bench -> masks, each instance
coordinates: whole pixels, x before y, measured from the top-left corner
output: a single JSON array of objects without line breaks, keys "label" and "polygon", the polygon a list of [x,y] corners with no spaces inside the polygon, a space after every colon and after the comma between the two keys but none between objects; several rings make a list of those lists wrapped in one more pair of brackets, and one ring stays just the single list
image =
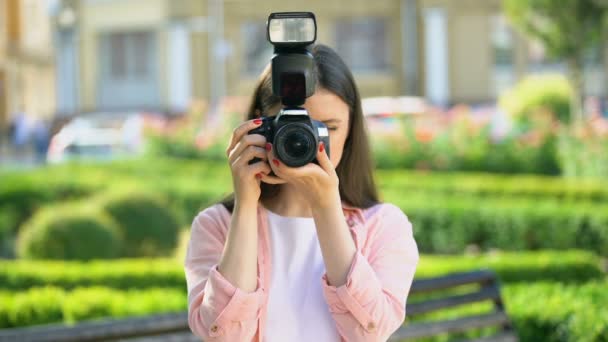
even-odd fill
[{"label": "bench", "polygon": [[[415,295],[447,290],[464,285],[479,284],[481,288],[474,292],[418,302],[407,303],[407,318],[434,311],[487,300],[493,301],[495,310],[487,314],[435,322],[415,322],[406,324],[392,335],[388,341],[412,340],[418,338],[434,336],[442,333],[459,332],[490,326],[499,326],[500,332],[497,336],[475,340],[479,342],[518,341],[517,337],[505,312],[500,295],[497,279],[492,271],[483,271],[450,274],[442,277],[415,280],[410,291],[410,298]],[[22,342],[35,341],[122,341],[159,342],[163,341],[182,342],[199,341],[189,331],[187,313],[174,313],[115,320],[85,322],[70,326],[59,324],[0,330],[0,341],[18,341]]]},{"label": "bench", "polygon": [[[505,310],[500,293],[499,283],[494,272],[487,270],[449,274],[441,277],[415,280],[412,285],[406,308],[406,315],[409,319],[424,314],[441,310],[484,301],[492,301],[494,310],[488,313],[447,320],[424,322],[412,322],[404,325],[391,336],[389,341],[404,341],[435,336],[446,333],[464,332],[485,327],[497,327],[498,333],[493,336],[475,339],[476,342],[518,342],[518,337]],[[451,295],[416,302],[411,298],[419,294],[427,295],[436,292],[456,289],[469,285],[479,285],[477,289],[463,294]]]}]

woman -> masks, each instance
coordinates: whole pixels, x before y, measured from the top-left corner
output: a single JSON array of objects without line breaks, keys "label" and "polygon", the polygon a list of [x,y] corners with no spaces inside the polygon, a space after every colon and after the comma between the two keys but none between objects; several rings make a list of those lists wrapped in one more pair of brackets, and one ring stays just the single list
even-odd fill
[{"label": "woman", "polygon": [[[185,265],[189,304],[189,324],[192,331],[206,341],[384,341],[404,322],[406,300],[413,279],[419,256],[409,220],[397,206],[378,202],[359,94],[352,75],[340,57],[329,47],[317,45],[312,48],[316,69],[317,87],[314,95],[307,99],[304,105],[313,119],[324,122],[329,127],[331,154],[329,159],[321,143],[317,154],[318,164],[311,163],[299,168],[288,167],[275,158],[273,146],[260,135],[247,133],[259,125],[261,115],[274,115],[281,107],[280,99],[272,94],[270,67],[265,70],[256,88],[246,121],[234,130],[227,152],[232,174],[234,190],[233,196],[200,212],[193,221]],[[263,161],[248,165],[255,156]]]}]

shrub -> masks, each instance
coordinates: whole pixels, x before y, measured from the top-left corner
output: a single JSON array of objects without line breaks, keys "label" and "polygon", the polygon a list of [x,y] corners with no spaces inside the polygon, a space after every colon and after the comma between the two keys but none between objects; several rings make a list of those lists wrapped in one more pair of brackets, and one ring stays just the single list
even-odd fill
[{"label": "shrub", "polygon": [[537,175],[502,175],[486,173],[460,172],[451,172],[447,173],[414,171],[410,170],[377,170],[376,176],[380,189],[390,191],[397,189],[403,193],[416,192],[432,193],[438,196],[451,195],[455,196],[498,197],[515,197],[526,200],[557,200],[572,201],[577,200],[589,202],[608,202],[608,182],[595,179],[579,179],[543,176]]},{"label": "shrub", "polygon": [[125,242],[125,248],[122,256],[136,257],[145,256],[169,256],[176,247],[179,228],[177,220],[161,196],[148,191],[134,190],[124,190],[106,193],[100,196],[96,201],[103,211],[109,214],[119,226],[123,234]]},{"label": "shrub", "polygon": [[103,214],[81,205],[71,204],[51,206],[38,211],[22,228],[18,237],[17,250],[20,257],[34,259],[72,259],[87,260],[97,258],[113,258],[119,256],[123,242],[122,237],[113,221]]},{"label": "shrub", "polygon": [[183,311],[187,310],[187,294],[185,290],[169,288],[149,288],[145,290],[134,290],[124,291],[101,287],[77,288],[71,291],[66,291],[56,287],[49,286],[45,287],[34,288],[21,292],[12,292],[0,291],[0,299],[3,305],[0,306],[0,329],[51,323],[64,323],[69,324],[86,320],[96,319],[146,315],[151,314]]},{"label": "shrub", "polygon": [[522,80],[512,89],[504,93],[499,100],[500,106],[508,112],[514,119],[518,123],[528,126],[532,123],[534,116],[539,114],[539,111],[548,111],[556,116],[556,118],[565,123],[570,122],[570,102],[573,95],[571,86],[566,77],[558,74],[548,74],[544,75],[539,75],[529,76]]},{"label": "shrub", "polygon": [[[521,342],[549,341],[607,341],[608,331],[608,292],[604,291],[608,284],[607,280],[595,280],[581,285],[565,284],[554,282],[546,282],[511,284],[501,286],[502,295],[507,313],[513,323]],[[407,320],[411,322],[450,319],[490,312],[493,306],[489,300],[471,305],[461,306],[415,317]],[[470,331],[466,333],[446,334],[433,338],[420,339],[422,341],[448,341],[459,340],[463,338],[472,339],[497,332],[495,327]],[[413,295],[408,298],[408,303],[414,303],[429,295]]]},{"label": "shrub", "polygon": [[65,299],[65,295],[64,291],[58,288],[48,287],[33,289],[17,293],[0,293],[0,299],[3,303],[0,306],[0,323],[4,324],[0,329],[5,328],[42,324],[61,321],[63,318],[62,304]]},{"label": "shrub", "polygon": [[526,250],[578,248],[597,252],[602,255],[608,255],[608,206],[586,202],[537,201],[512,198],[514,199],[487,198],[482,201],[473,196],[436,196],[411,192],[405,196],[398,189],[385,192],[387,201],[397,204],[408,216],[414,227],[414,233],[420,250],[427,253],[455,253],[464,251],[468,245],[476,245],[482,249],[497,248],[508,250]]},{"label": "shrub", "polygon": [[505,252],[495,252],[470,255],[448,255],[426,254],[421,255],[420,261],[416,273],[416,278],[433,277],[452,272],[462,272],[484,268],[490,269],[496,273],[500,281],[504,283],[551,281],[570,283],[579,283],[597,279],[602,279],[606,276],[601,267],[601,260],[594,254],[587,251],[557,251],[543,250],[545,251]]},{"label": "shrub", "polygon": [[[99,260],[85,262],[77,261],[37,261],[28,260],[0,261],[0,289],[19,290],[47,285],[70,289],[78,287],[101,286],[118,289],[139,289],[151,287],[171,287],[186,290],[186,285],[183,266],[183,257],[178,258]],[[490,268],[496,272],[501,281],[510,283],[529,281],[560,281],[578,283],[604,277],[598,257],[588,251],[566,251],[516,252],[505,252],[474,255],[422,255],[416,274],[416,278],[436,276],[453,271],[464,271],[482,268]]]},{"label": "shrub", "polygon": [[[608,284],[605,280],[595,280],[584,284],[562,284],[554,282],[507,284],[502,286],[502,294],[507,311],[522,342],[535,341],[542,337],[544,341],[605,341],[608,334],[608,294],[605,290]],[[0,299],[3,304],[0,308],[0,329],[48,323],[71,323],[93,319],[133,316],[183,311],[187,311],[187,295],[185,290],[169,288],[150,288],[143,290],[123,291],[101,287],[79,288],[69,291],[54,287],[43,287],[17,292],[0,291]],[[445,310],[429,315],[416,317],[413,321],[424,319],[442,319],[467,315],[487,311],[489,306],[487,302],[476,305]],[[407,302],[416,302],[420,297],[412,294]],[[469,337],[480,336],[474,331]],[[438,341],[447,339],[436,338],[431,340]]]},{"label": "shrub", "polygon": [[504,287],[504,295],[506,299],[506,307],[512,318],[521,341],[536,341],[542,336],[544,341],[608,341],[608,291],[608,281],[594,281],[589,283],[577,286],[552,283],[519,284]]},{"label": "shrub", "polygon": [[47,285],[57,286],[66,289],[72,289],[77,287],[104,286],[119,289],[132,289],[152,287],[175,287],[185,289],[186,284],[182,264],[173,259],[118,259],[114,260],[72,261],[28,260],[0,261],[0,288],[16,290]]}]

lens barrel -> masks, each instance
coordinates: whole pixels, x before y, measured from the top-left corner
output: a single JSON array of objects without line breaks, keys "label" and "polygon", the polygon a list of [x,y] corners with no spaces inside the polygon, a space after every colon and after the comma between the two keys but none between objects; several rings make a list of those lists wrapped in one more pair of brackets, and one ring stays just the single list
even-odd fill
[{"label": "lens barrel", "polygon": [[278,158],[288,166],[293,167],[298,167],[303,166],[311,162],[315,159],[316,155],[317,139],[311,127],[301,122],[294,122],[282,126],[276,133],[274,146]]}]

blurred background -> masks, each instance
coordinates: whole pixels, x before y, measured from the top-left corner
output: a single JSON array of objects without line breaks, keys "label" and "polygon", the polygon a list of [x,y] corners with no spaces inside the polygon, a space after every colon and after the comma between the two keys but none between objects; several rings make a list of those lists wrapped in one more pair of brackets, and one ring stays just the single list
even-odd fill
[{"label": "blurred background", "polygon": [[[191,222],[198,212],[232,191],[224,152],[231,130],[243,119],[255,82],[273,54],[265,35],[266,18],[273,11],[313,11],[317,17],[318,41],[334,48],[351,68],[361,93],[376,164],[376,174],[383,200],[397,204],[410,218],[422,257],[416,278],[485,267],[496,271],[502,283],[506,307],[522,341],[608,341],[608,101],[608,2],[601,0],[383,0],[375,1],[172,0],[0,0],[0,309],[0,329],[48,323],[72,323],[93,319],[186,310],[186,291],[182,265]],[[445,335],[443,341],[463,336]],[[466,312],[484,309],[474,305]]]}]

